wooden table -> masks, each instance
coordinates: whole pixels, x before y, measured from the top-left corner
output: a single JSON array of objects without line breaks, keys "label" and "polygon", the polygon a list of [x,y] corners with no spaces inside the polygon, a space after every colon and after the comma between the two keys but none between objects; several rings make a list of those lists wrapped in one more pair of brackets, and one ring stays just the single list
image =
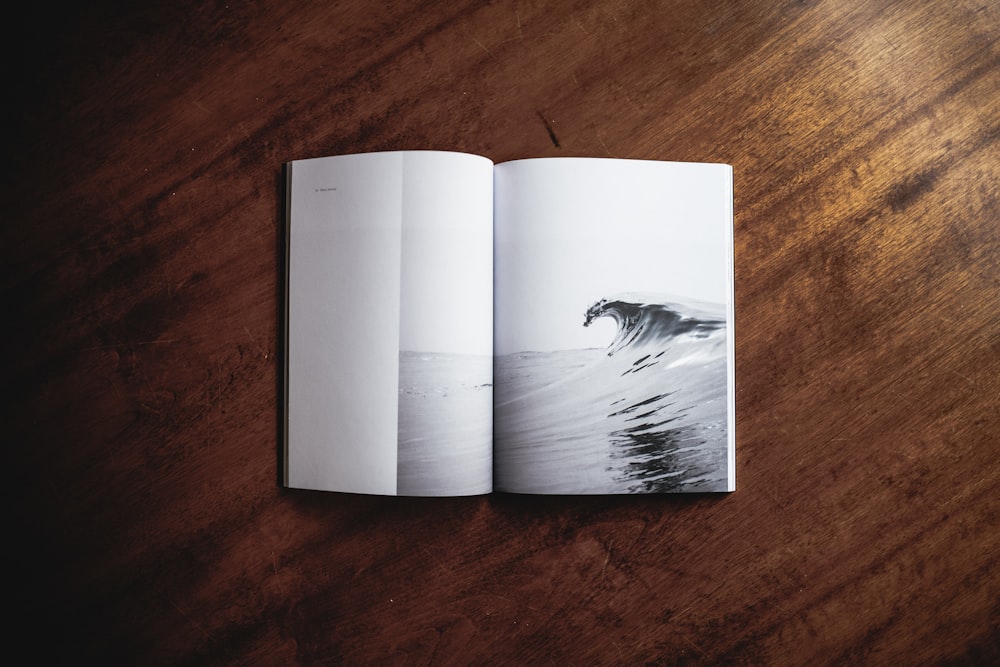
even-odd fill
[{"label": "wooden table", "polygon": [[[1000,661],[1000,208],[1000,10],[981,0],[855,3],[768,1],[719,3],[588,0],[460,2],[393,3],[101,3],[60,12],[39,2],[13,30],[16,102],[10,109],[2,278],[6,318],[6,415],[9,489],[13,638],[45,662],[62,659],[100,664],[983,664]],[[495,159],[574,155],[726,162],[734,165],[737,316],[738,490],[732,495],[671,497],[490,497],[412,500],[283,490],[278,483],[281,352],[282,163],[294,158],[415,147],[467,151]]]}]

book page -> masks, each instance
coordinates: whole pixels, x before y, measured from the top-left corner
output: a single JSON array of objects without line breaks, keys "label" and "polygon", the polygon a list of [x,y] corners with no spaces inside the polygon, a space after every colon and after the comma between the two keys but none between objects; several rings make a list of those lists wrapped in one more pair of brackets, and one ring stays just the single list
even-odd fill
[{"label": "book page", "polygon": [[290,487],[392,495],[396,493],[396,455],[402,183],[402,165],[400,156],[387,153],[297,161],[289,165],[288,276],[286,354],[286,483]]},{"label": "book page", "polygon": [[494,487],[502,492],[575,494],[724,491],[733,489],[734,428],[732,244],[732,170],[726,165],[603,159],[554,158],[515,161],[495,166],[495,330]]},{"label": "book page", "polygon": [[465,154],[417,151],[374,153],[295,161],[289,165],[288,280],[286,354],[286,484],[291,487],[386,495],[457,495],[491,491],[492,332],[492,164],[484,158]]}]

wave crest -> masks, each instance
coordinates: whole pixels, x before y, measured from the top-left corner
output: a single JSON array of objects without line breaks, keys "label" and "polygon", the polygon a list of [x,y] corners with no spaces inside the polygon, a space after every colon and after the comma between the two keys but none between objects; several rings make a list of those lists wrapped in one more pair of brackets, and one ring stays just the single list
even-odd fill
[{"label": "wave crest", "polygon": [[685,335],[697,338],[705,338],[725,327],[726,322],[724,306],[714,304],[689,302],[683,303],[670,298],[640,297],[629,295],[621,295],[609,298],[602,298],[587,309],[583,325],[588,326],[599,317],[609,317],[617,321],[618,331],[615,338],[608,348],[609,357],[625,347],[642,347],[654,344],[660,346],[672,339]]}]

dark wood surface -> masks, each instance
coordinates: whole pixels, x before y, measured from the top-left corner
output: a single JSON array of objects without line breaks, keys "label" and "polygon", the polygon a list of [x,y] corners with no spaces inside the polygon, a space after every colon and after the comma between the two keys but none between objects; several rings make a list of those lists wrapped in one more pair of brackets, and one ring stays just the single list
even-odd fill
[{"label": "dark wood surface", "polygon": [[[40,658],[99,659],[99,664],[983,664],[1000,662],[1000,209],[1000,10],[985,0],[866,2],[628,2],[592,0],[464,2],[101,3],[61,11],[40,2],[8,23],[12,90],[2,244],[8,488],[12,640]],[[737,316],[738,492],[723,496],[394,499],[284,490],[278,485],[282,163],[335,153],[417,148],[470,151],[495,159],[573,155],[727,162],[734,165]]]}]

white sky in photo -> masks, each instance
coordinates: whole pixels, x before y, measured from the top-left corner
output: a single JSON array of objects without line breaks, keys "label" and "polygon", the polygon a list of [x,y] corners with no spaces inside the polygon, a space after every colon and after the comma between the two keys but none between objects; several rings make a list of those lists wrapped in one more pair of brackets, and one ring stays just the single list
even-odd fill
[{"label": "white sky in photo", "polygon": [[490,355],[492,351],[493,285],[493,165],[488,159],[467,154],[419,151],[403,153],[403,178],[400,316],[400,350]]},{"label": "white sky in photo", "polygon": [[586,328],[582,326],[586,309],[600,298],[625,293],[665,294],[681,301],[688,299],[726,304],[732,289],[729,247],[731,232],[731,168],[725,165],[601,159],[552,158],[513,161],[495,166],[495,354],[608,346],[613,338],[616,325],[605,317]]}]

